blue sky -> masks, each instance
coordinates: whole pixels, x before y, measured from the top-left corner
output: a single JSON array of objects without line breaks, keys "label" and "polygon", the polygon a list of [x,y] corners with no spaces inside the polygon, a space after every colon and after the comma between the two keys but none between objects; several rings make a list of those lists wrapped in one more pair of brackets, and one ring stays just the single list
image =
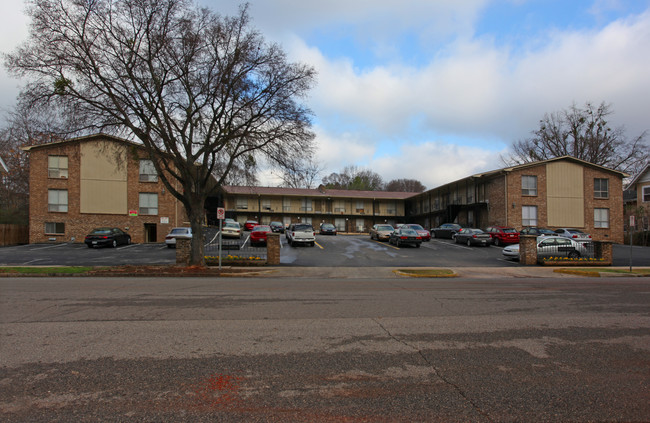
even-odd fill
[{"label": "blue sky", "polygon": [[[293,60],[309,63],[319,71],[318,83],[306,103],[315,112],[314,129],[319,149],[314,159],[323,167],[322,177],[352,164],[372,169],[387,181],[397,178],[416,178],[429,188],[482,171],[503,167],[502,159],[513,142],[528,136],[545,114],[590,101],[611,103],[615,112],[612,124],[625,126],[630,137],[650,129],[650,0],[330,0],[324,3],[299,0],[249,0],[252,23],[270,40],[281,44]],[[0,50],[9,51],[26,36],[27,21],[22,15],[23,4],[17,0],[4,10],[0,20]],[[18,81],[9,79],[4,71],[0,71],[0,107],[10,107],[17,93]],[[241,2],[232,0],[199,0],[201,4],[224,14],[234,14]],[[278,183],[271,169],[259,175],[266,186]]]}]

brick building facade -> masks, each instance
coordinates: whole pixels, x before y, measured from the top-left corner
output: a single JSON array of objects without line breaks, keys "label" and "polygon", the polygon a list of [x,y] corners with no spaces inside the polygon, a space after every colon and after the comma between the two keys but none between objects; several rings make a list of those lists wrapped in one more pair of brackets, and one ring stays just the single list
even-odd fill
[{"label": "brick building facade", "polygon": [[117,227],[127,231],[131,236],[133,242],[161,242],[173,226],[188,226],[183,206],[165,190],[163,183],[150,170],[144,149],[137,144],[104,134],[99,134],[64,141],[25,147],[29,153],[30,165],[30,221],[29,242],[83,242],[85,235],[96,227]]}]

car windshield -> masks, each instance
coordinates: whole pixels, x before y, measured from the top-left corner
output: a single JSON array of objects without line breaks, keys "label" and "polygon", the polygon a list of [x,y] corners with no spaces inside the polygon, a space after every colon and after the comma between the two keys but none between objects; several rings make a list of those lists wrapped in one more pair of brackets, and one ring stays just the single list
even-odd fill
[{"label": "car windshield", "polygon": [[517,231],[513,228],[504,228],[501,230],[505,233],[516,233]]},{"label": "car windshield", "polygon": [[322,228],[330,229],[334,228],[334,225],[332,224],[327,224],[327,223],[322,225]]},{"label": "car windshield", "polygon": [[377,230],[380,231],[392,231],[395,229],[392,226],[388,225],[379,225],[378,227],[377,225]]},{"label": "car windshield", "polygon": [[585,233],[581,231],[576,229],[569,229],[568,232],[570,232],[572,234],[582,234]]},{"label": "car windshield", "polygon": [[185,228],[175,228],[169,233],[172,234],[184,234],[189,233],[189,230]]},{"label": "car windshield", "polygon": [[239,228],[239,224],[238,223],[230,222],[226,222],[224,226],[224,227],[229,228]]},{"label": "car windshield", "polygon": [[271,229],[270,226],[264,225],[259,225],[254,228],[253,227],[253,231],[264,231],[268,232],[272,230]]},{"label": "car windshield", "polygon": [[90,235],[106,235],[111,234],[111,229],[109,228],[103,228],[99,229],[96,229],[91,232]]},{"label": "car windshield", "polygon": [[424,230],[422,226],[417,224],[411,224],[410,223],[409,228],[416,230]]},{"label": "car windshield", "polygon": [[313,227],[311,225],[305,224],[299,224],[294,226],[294,231],[313,231]]},{"label": "car windshield", "polygon": [[417,236],[417,233],[412,229],[408,228],[406,229],[401,229],[400,234],[402,235]]}]

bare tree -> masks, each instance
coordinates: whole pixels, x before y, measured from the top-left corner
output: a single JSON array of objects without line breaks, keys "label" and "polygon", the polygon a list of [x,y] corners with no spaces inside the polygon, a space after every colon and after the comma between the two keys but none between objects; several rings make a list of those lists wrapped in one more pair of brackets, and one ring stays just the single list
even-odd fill
[{"label": "bare tree", "polygon": [[322,183],[327,188],[334,189],[355,190],[378,191],[383,190],[384,184],[380,175],[367,169],[362,169],[355,166],[346,166],[341,173],[333,173],[323,178]]},{"label": "bare tree", "polygon": [[574,104],[569,109],[550,114],[546,114],[540,122],[539,128],[533,132],[533,137],[515,142],[512,146],[512,154],[503,160],[509,164],[533,162],[568,155],[599,165],[613,169],[634,174],[648,161],[650,149],[646,141],[646,131],[634,138],[628,139],[625,135],[624,127],[610,128],[607,119],[613,112],[610,105],[602,103],[597,107],[588,101],[583,109],[579,108]]},{"label": "bare tree", "polygon": [[281,166],[289,154],[311,154],[314,135],[310,130],[312,114],[301,102],[315,82],[315,70],[307,65],[289,62],[284,52],[278,45],[266,43],[261,35],[250,27],[246,5],[236,17],[222,17],[187,0],[30,0],[28,10],[32,22],[29,39],[13,53],[5,56],[5,66],[16,75],[32,79],[24,91],[24,97],[33,102],[55,101],[82,118],[88,130],[124,131],[126,137],[136,137],[147,150],[167,190],[184,204],[194,233],[190,261],[194,265],[204,265],[202,225],[205,199],[227,181],[232,168],[249,169],[255,166],[260,155]]},{"label": "bare tree", "polygon": [[293,160],[289,159],[286,166],[282,168],[280,173],[276,175],[282,180],[281,186],[289,188],[315,188],[317,182],[324,168],[313,160],[311,157],[307,160]]},{"label": "bare tree", "polygon": [[386,191],[397,192],[423,192],[426,188],[420,181],[412,179],[395,179],[397,180],[392,180],[386,184],[385,189]]}]

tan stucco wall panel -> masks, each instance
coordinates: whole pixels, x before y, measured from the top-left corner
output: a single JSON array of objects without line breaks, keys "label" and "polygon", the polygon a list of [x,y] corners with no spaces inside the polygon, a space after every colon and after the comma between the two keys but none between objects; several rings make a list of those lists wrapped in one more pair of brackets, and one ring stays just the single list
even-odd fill
[{"label": "tan stucco wall panel", "polygon": [[573,227],[584,228],[585,223],[584,216],[584,186],[583,167],[577,164],[569,162],[555,162],[546,164],[547,184],[548,225],[552,227]]},{"label": "tan stucco wall panel", "polygon": [[127,204],[127,181],[111,181],[82,179],[80,185],[80,213],[120,214],[125,215],[128,213]]}]

